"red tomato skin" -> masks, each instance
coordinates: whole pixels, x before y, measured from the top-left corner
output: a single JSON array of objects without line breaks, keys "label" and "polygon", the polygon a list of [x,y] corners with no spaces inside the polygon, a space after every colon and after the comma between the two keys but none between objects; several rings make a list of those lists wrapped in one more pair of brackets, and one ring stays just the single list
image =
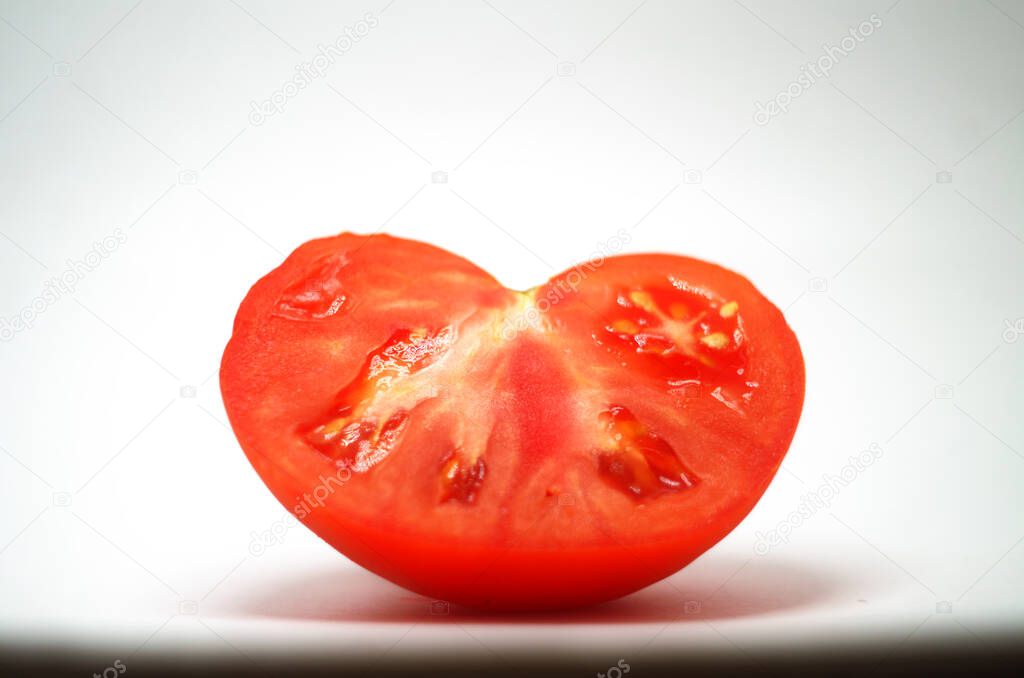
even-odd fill
[{"label": "red tomato skin", "polygon": [[[566,610],[608,601],[633,593],[682,569],[725,536],[717,525],[700,526],[680,539],[618,547],[546,550],[489,547],[379,532],[358,521],[345,521],[343,511],[333,509],[329,499],[325,506],[309,512],[303,522],[324,540],[357,564],[394,583],[433,600],[441,600],[479,610],[517,612]],[[273,478],[267,484],[285,507],[293,504],[292,498],[308,491],[308,485],[283,476],[278,468],[258,459],[253,461],[263,478]],[[743,515],[723,516],[723,522],[739,523]],[[759,497],[751,497],[751,508]]]}]

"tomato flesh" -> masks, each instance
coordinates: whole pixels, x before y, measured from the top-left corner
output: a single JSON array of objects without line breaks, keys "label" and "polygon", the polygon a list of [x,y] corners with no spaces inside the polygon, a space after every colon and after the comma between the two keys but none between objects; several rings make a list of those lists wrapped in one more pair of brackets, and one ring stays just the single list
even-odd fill
[{"label": "tomato flesh", "polygon": [[221,386],[230,422],[246,454],[275,496],[327,542],[358,563],[407,588],[432,597],[490,609],[549,609],[599,602],[637,590],[678,570],[720,540],[749,512],[772,479],[793,437],[802,405],[805,373],[798,343],[778,310],[741,276],[700,260],[666,255],[625,255],[582,264],[527,292],[511,291],[471,263],[430,245],[383,236],[344,235],[308,242],[254,286],[240,307],[222,365]]}]

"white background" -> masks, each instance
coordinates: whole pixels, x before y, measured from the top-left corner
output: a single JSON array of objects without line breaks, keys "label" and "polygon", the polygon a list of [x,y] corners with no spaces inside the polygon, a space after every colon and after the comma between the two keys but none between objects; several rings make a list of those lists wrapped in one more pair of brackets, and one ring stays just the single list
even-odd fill
[{"label": "white background", "polygon": [[[1023,630],[1024,433],[1020,387],[1024,364],[1024,2],[668,2],[449,2],[146,2],[0,3],[0,321],[6,329],[0,349],[0,639],[106,643],[121,655],[188,642],[229,654],[313,646],[340,653],[407,653],[422,649],[501,654],[539,646],[583,653],[595,662],[676,648],[791,647],[837,638],[898,645],[908,638],[984,644],[1000,633]],[[363,572],[300,527],[257,558],[249,549],[252,533],[270,529],[285,516],[246,462],[225,422],[215,374],[237,305],[250,285],[303,240],[342,231],[381,231],[438,244],[475,261],[511,287],[526,288],[595,253],[621,228],[631,235],[625,252],[660,251],[701,256],[746,274],[785,312],[806,353],[808,379],[805,412],[784,468],[752,515],[726,540],[683,572],[629,599],[568,616],[531,619],[431,614],[431,603]],[[369,12],[377,25],[335,64],[258,126],[249,111]],[[857,454],[875,443],[880,457],[792,527],[788,541],[758,556],[758,535],[776,528]],[[753,115],[874,13],[882,24],[809,87],[798,85],[786,111],[759,125]],[[120,232],[126,239],[90,270],[75,267],[104,237]],[[45,298],[47,282],[70,268],[75,288]]]}]

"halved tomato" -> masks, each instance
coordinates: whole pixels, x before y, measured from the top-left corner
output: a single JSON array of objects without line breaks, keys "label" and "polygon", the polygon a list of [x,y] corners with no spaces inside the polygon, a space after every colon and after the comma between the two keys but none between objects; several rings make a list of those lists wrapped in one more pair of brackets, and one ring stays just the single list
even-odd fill
[{"label": "halved tomato", "polygon": [[741,276],[701,260],[667,255],[632,255],[587,262],[526,293],[508,290],[474,264],[430,245],[384,236],[343,235],[307,242],[252,288],[239,310],[221,368],[221,388],[231,424],[252,465],[280,501],[323,539],[356,562],[399,585],[434,598],[490,609],[548,609],[592,603],[627,594],[678,571],[730,532],[754,506],[780,465],[800,419],[805,369],[798,344],[781,313]]}]

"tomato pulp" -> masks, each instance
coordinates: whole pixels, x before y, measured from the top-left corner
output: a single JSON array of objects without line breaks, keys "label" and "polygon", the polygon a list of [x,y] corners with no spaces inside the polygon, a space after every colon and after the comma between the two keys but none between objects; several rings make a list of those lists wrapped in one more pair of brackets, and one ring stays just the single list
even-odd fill
[{"label": "tomato pulp", "polygon": [[799,345],[782,314],[743,277],[708,262],[671,255],[627,255],[586,262],[527,292],[509,290],[476,265],[434,246],[382,235],[346,234],[305,243],[251,289],[237,314],[221,368],[221,387],[229,420],[248,459],[276,497],[324,540],[360,565],[406,588],[430,597],[486,609],[554,609],[598,602],[633,592],[682,568],[729,533],[753,507],[771,481],[794,435],[804,398],[804,367]]}]

